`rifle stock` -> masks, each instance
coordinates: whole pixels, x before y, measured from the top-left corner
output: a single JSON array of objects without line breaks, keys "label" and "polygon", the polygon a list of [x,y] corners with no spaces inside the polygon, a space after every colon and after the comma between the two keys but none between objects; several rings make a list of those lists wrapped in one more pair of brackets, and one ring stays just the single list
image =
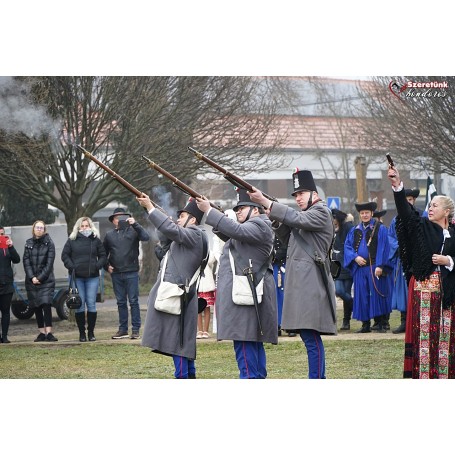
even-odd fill
[{"label": "rifle stock", "polygon": [[[212,160],[202,154],[196,150],[192,147],[188,146],[188,151],[194,153],[196,157],[212,167],[222,173],[224,178],[229,181],[233,185],[251,192],[253,191],[253,186],[244,180],[220,166]],[[264,197],[275,202],[279,202],[276,198],[265,193],[261,191]]]},{"label": "rifle stock", "polygon": [[[173,175],[143,155],[141,156],[147,163],[150,168],[155,170],[168,179],[172,181],[173,185],[180,189],[184,193],[194,198],[202,197],[202,195],[198,193],[190,187],[178,179]],[[224,213],[222,209],[218,206],[210,202],[210,206]]]},{"label": "rifle stock", "polygon": [[[99,160],[91,153],[81,146],[76,143],[76,147],[83,152],[86,157],[87,157],[104,170],[108,173],[123,186],[137,197],[143,197],[144,193],[139,190],[132,185],[110,168]],[[152,200],[153,205],[158,209],[164,213],[166,213],[165,210],[153,201]]]}]

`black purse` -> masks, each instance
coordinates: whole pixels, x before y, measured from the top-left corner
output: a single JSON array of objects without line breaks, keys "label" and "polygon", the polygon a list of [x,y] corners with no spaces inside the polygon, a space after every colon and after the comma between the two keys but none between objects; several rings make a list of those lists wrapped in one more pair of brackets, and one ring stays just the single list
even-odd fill
[{"label": "black purse", "polygon": [[82,300],[78,292],[76,285],[75,275],[75,271],[73,269],[70,281],[68,290],[66,291],[67,295],[65,301],[66,306],[70,309],[79,309],[82,305]]},{"label": "black purse", "polygon": [[330,266],[330,272],[332,276],[333,279],[337,279],[339,277],[341,270],[341,265],[340,261],[335,260],[331,259]]}]

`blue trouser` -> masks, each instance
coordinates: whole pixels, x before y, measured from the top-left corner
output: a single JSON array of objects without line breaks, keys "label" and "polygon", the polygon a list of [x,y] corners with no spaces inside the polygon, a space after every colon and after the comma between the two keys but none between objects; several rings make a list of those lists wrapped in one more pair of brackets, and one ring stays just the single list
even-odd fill
[{"label": "blue trouser", "polygon": [[263,344],[262,342],[240,341],[234,341],[234,348],[237,362],[240,373],[239,378],[242,379],[264,379],[267,377],[266,362],[266,356]]},{"label": "blue trouser", "polygon": [[175,368],[174,378],[179,379],[187,379],[191,377],[195,378],[196,373],[195,360],[191,360],[186,357],[175,355],[172,356],[174,362]]},{"label": "blue trouser", "polygon": [[138,272],[120,272],[111,274],[113,288],[117,301],[119,317],[119,331],[128,332],[128,312],[127,299],[129,300],[130,306],[132,329],[135,332],[139,332],[141,325],[141,320],[139,302],[139,276]]},{"label": "blue trouser", "polygon": [[320,333],[317,331],[309,329],[300,329],[300,336],[305,345],[307,351],[309,370],[309,379],[325,379],[325,352],[324,347]]},{"label": "blue trouser", "polygon": [[285,272],[281,272],[281,282],[279,287],[278,284],[278,272],[282,266],[274,263],[273,268],[274,277],[276,285],[277,306],[278,312],[278,326],[281,326],[282,314],[283,305],[284,297],[284,286]]},{"label": "blue trouser", "polygon": [[88,312],[96,312],[96,299],[99,283],[99,277],[95,277],[83,278],[76,277],[76,286],[82,301],[82,305],[79,309],[75,310],[76,313],[85,312],[85,305]]}]

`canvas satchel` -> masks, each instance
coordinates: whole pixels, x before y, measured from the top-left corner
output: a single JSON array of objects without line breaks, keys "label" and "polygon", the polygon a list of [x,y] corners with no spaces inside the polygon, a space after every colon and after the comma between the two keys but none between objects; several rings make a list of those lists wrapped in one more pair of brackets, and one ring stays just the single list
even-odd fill
[{"label": "canvas satchel", "polygon": [[[254,305],[254,301],[252,291],[246,275],[236,275],[235,271],[234,258],[229,248],[229,256],[231,267],[233,280],[232,289],[232,300],[234,304],[241,305]],[[268,262],[267,260],[256,275],[262,278],[256,286],[257,301],[261,304],[262,300],[264,283],[264,275],[268,266]]]},{"label": "canvas satchel", "polygon": [[[154,304],[154,308],[159,311],[175,315],[181,315],[181,297],[185,291],[185,286],[174,283],[164,281],[165,272],[170,251],[167,251],[164,257],[160,282]],[[188,290],[196,281],[204,269],[208,259],[208,251],[206,238],[203,236],[203,259],[200,267],[197,269],[188,285]]]}]

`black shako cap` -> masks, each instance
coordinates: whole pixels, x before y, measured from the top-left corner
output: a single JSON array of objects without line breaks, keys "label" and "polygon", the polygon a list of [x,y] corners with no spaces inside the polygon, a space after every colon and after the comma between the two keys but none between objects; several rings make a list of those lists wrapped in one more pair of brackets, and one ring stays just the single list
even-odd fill
[{"label": "black shako cap", "polygon": [[315,183],[311,171],[307,170],[300,170],[296,169],[296,171],[292,175],[293,182],[293,186],[294,190],[291,195],[294,196],[297,192],[302,191],[313,191],[317,192],[316,184]]}]

